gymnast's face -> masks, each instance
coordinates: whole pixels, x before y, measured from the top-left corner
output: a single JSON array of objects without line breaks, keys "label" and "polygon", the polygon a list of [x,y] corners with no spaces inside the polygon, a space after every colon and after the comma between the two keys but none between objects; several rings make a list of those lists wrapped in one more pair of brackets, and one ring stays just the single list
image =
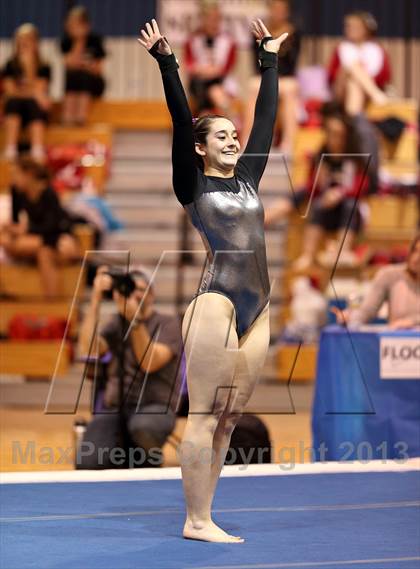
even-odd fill
[{"label": "gymnast's face", "polygon": [[236,128],[234,124],[229,120],[225,118],[218,118],[211,121],[210,129],[207,135],[205,144],[196,144],[196,150],[199,155],[203,157],[205,168],[213,168],[226,173],[231,171],[235,166],[238,160],[240,145]]}]

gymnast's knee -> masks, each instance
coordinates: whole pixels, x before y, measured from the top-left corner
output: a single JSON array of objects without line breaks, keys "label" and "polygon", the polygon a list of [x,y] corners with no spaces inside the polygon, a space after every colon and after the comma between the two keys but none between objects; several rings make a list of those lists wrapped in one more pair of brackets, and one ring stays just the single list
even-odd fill
[{"label": "gymnast's knee", "polygon": [[194,434],[197,438],[201,438],[202,435],[208,435],[213,436],[220,423],[223,419],[223,410],[214,410],[213,412],[205,413],[195,413],[190,411],[188,418],[189,432]]},{"label": "gymnast's knee", "polygon": [[223,430],[226,435],[230,435],[233,431],[240,420],[243,414],[243,410],[232,410],[222,416],[221,421],[221,425]]}]

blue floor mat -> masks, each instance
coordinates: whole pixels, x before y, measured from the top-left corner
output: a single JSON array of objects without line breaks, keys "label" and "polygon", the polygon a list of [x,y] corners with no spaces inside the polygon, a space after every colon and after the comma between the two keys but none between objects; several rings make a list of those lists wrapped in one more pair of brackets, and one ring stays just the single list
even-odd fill
[{"label": "blue floor mat", "polygon": [[1,542],[0,569],[196,569],[200,568],[259,569],[274,569],[300,567],[378,569],[420,569],[420,477],[417,471],[403,472],[294,475],[221,478],[214,505],[215,521],[231,533],[246,538],[245,544],[214,544],[185,540],[180,537],[184,518],[184,506],[181,480],[113,482],[12,484],[1,485]]}]

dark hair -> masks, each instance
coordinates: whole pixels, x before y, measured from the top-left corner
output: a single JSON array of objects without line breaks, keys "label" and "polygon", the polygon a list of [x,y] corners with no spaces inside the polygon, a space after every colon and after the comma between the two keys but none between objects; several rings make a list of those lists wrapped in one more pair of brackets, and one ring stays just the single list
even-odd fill
[{"label": "dark hair", "polygon": [[[212,121],[216,119],[223,118],[227,118],[220,115],[204,115],[195,120],[193,118],[193,129],[194,139],[195,143],[197,143],[205,145],[207,140],[207,135],[209,134]],[[202,170],[204,170],[204,162],[202,157],[196,154],[196,158],[198,163],[198,167]]]},{"label": "dark hair", "polygon": [[[323,126],[325,129],[328,119],[336,119],[343,123],[346,129],[346,140],[345,153],[350,154],[359,154],[361,151],[361,142],[353,121],[352,117],[347,114],[340,103],[332,102],[323,105],[321,112]],[[359,158],[355,157],[353,159],[360,165],[364,164],[363,156]]]},{"label": "dark hair", "polygon": [[50,174],[48,168],[44,165],[39,163],[32,158],[28,155],[23,155],[17,159],[16,164],[17,167],[24,172],[29,174],[35,179],[40,181],[50,182]]},{"label": "dark hair", "polygon": [[129,274],[135,279],[138,278],[143,280],[149,288],[152,291],[154,287],[149,274],[147,274],[144,270],[138,269],[132,269]]},{"label": "dark hair", "polygon": [[376,20],[373,15],[369,12],[361,10],[356,10],[346,14],[345,18],[350,17],[355,17],[361,20],[364,25],[366,30],[370,36],[375,36],[378,29],[378,25]]}]

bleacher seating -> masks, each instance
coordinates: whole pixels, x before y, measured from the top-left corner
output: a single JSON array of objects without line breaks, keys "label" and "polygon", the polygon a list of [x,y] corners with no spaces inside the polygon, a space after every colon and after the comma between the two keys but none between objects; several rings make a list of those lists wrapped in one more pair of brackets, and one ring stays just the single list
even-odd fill
[{"label": "bleacher seating", "polygon": [[[93,139],[111,148],[113,130],[160,131],[170,129],[170,119],[164,101],[116,101],[102,100],[94,103],[86,127],[70,128],[52,124],[48,131],[47,144],[82,143]],[[372,196],[367,199],[370,209],[370,221],[364,237],[374,248],[388,244],[406,244],[410,239],[417,220],[415,197],[403,199],[395,196]],[[412,174],[417,168],[417,131],[411,127],[406,129],[395,148],[382,141],[381,146],[382,163],[390,173]],[[294,190],[301,187],[307,178],[309,167],[308,157],[318,150],[323,140],[322,130],[317,127],[300,128],[296,137],[290,174]],[[6,268],[3,288],[7,294],[17,294],[23,298],[43,294],[34,267],[11,266]],[[302,227],[304,220],[295,213],[290,222],[285,248],[286,258],[286,269],[283,281],[285,298],[288,298],[290,281],[295,276],[290,269],[290,262],[301,252]],[[397,100],[384,107],[371,106],[367,111],[371,120],[380,120],[389,116],[396,116],[410,125],[415,124],[418,105],[414,100]],[[314,378],[315,346],[302,346],[291,380],[308,379]],[[278,377],[282,380],[288,380],[296,346],[291,346],[282,350],[278,357]],[[62,268],[63,282],[62,294],[66,296],[73,293],[78,273],[73,267]],[[102,167],[88,166],[90,175],[94,178],[99,188],[104,188],[105,171]],[[6,187],[10,178],[10,167],[0,160],[0,189]],[[317,278],[325,285],[328,280],[329,271],[318,268]],[[339,274],[360,275],[360,267],[355,269],[339,269]],[[287,308],[281,311],[280,320],[284,322],[288,312]],[[54,106],[54,115],[59,118],[60,104]],[[89,235],[83,249],[88,249]],[[240,110],[241,104],[238,100],[236,107]],[[23,271],[18,278],[16,270]]]},{"label": "bleacher seating", "polygon": [[281,381],[289,381],[293,382],[300,381],[314,381],[316,372],[316,361],[318,349],[316,345],[312,344],[299,346],[298,344],[284,344],[278,349],[277,356],[277,367],[278,379]]},{"label": "bleacher seating", "polygon": [[18,300],[0,300],[0,336],[5,337],[8,331],[10,321],[17,313],[21,314],[40,315],[48,317],[57,317],[65,320],[69,322],[68,337],[75,337],[77,330],[78,311],[77,306],[72,307],[72,299],[68,300],[30,300],[20,299]]},{"label": "bleacher seating", "polygon": [[61,340],[37,341],[18,341],[0,340],[1,364],[1,370],[3,374],[20,375],[30,378],[52,378],[55,372],[57,376],[62,376],[68,371],[70,362],[70,346],[65,343],[64,348],[60,353],[62,344]]},{"label": "bleacher seating", "polygon": [[[24,299],[44,298],[39,272],[36,266],[21,263],[7,263],[1,265],[0,278],[0,293],[7,296]],[[75,294],[79,277],[80,269],[80,264],[76,264],[59,268],[59,289],[58,296],[64,298],[71,298]],[[79,287],[77,294],[80,295],[83,291],[83,287]]]},{"label": "bleacher seating", "polygon": [[[112,129],[109,125],[103,124],[94,124],[83,127],[67,127],[59,125],[52,125],[48,128],[46,136],[46,146],[54,146],[66,144],[84,144],[93,141],[104,145],[109,152],[112,146]],[[97,165],[93,164],[84,166],[85,171],[88,176],[92,177],[95,184],[98,189],[98,193],[103,193],[106,179],[107,164]],[[7,191],[10,185],[12,168],[10,163],[4,159],[0,159],[0,191]],[[2,149],[4,145],[4,132],[0,130],[0,148]]]}]

